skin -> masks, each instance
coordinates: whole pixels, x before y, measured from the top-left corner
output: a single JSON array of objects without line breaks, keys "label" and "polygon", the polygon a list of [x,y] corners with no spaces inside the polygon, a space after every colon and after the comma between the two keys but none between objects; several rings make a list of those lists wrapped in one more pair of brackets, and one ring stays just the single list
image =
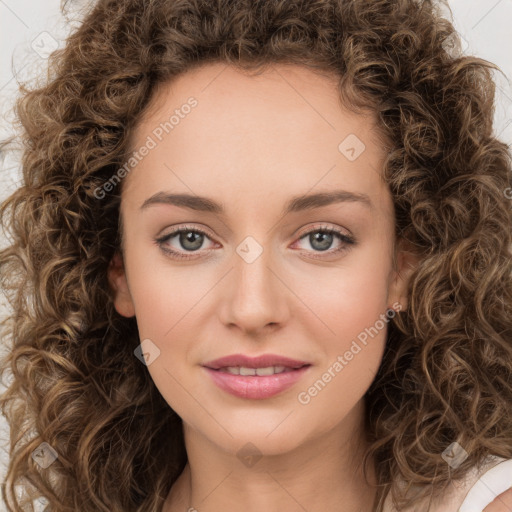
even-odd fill
[{"label": "skin", "polygon": [[512,488],[511,488],[495,498],[484,510],[483,512],[512,512]]},{"label": "skin", "polygon": [[[121,206],[123,225],[123,252],[112,259],[108,279],[115,292],[115,309],[125,317],[136,316],[141,340],[150,339],[160,352],[147,368],[164,399],[182,418],[189,463],[172,488],[163,507],[163,512],[237,510],[278,512],[337,510],[341,502],[345,512],[370,511],[375,497],[373,465],[367,483],[362,476],[361,457],[367,442],[364,430],[365,395],[382,361],[387,323],[308,404],[299,403],[297,394],[308,390],[367,327],[373,326],[387,308],[406,309],[408,280],[419,259],[400,242],[394,245],[394,214],[392,196],[379,175],[386,154],[372,115],[350,113],[339,102],[334,79],[297,66],[279,64],[253,78],[227,65],[215,63],[194,69],[159,87],[133,135],[132,146],[139,149],[156,128],[193,96],[199,103],[124,177]],[[215,386],[202,364],[233,352],[254,356],[272,352],[311,363],[310,373],[286,392],[258,401],[234,397]],[[352,200],[284,215],[280,211],[292,196],[336,190],[367,194],[373,207]],[[204,196],[224,205],[224,215],[169,204],[155,204],[140,210],[145,200],[159,191]],[[334,236],[326,251],[305,233],[317,233],[320,226],[334,228],[357,239],[353,246]],[[176,234],[159,246],[154,240],[186,225],[189,230],[201,229],[207,232],[197,250]],[[365,150],[352,162],[337,148],[350,133],[365,143]],[[235,249],[250,235],[264,251],[249,264]],[[254,465],[244,464],[236,452],[251,442],[261,457]],[[174,259],[162,250],[169,247],[192,258],[186,260]],[[392,257],[394,249],[398,268],[394,268]]]}]

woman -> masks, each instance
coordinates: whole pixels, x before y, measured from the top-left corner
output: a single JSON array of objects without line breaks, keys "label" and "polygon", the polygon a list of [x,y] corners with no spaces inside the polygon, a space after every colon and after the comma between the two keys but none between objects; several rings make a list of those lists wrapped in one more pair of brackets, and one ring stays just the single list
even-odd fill
[{"label": "woman", "polygon": [[[25,93],[17,105],[27,142],[23,160],[25,184],[1,206],[3,222],[14,238],[2,254],[1,277],[14,309],[9,333],[14,346],[3,364],[15,375],[1,401],[14,437],[27,421],[37,434],[13,446],[4,498],[15,511],[14,485],[24,483],[30,498],[46,496],[50,510],[111,511],[246,510],[449,511],[472,505],[470,495],[491,471],[509,470],[512,454],[511,208],[506,191],[512,188],[510,157],[506,145],[492,136],[493,86],[489,63],[474,57],[460,57],[451,46],[458,37],[433,2],[261,1],[101,1],[97,2],[51,61],[53,76],[45,87]],[[477,505],[486,512],[497,512],[511,496],[500,483],[497,502]]]}]

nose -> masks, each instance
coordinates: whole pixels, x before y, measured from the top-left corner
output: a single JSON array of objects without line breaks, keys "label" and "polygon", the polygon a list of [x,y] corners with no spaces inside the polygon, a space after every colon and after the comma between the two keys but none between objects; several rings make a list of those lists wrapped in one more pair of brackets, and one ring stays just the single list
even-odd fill
[{"label": "nose", "polygon": [[232,270],[228,275],[228,282],[224,284],[223,298],[219,314],[222,322],[230,328],[236,327],[246,334],[256,335],[261,334],[267,334],[269,330],[275,330],[283,326],[289,316],[289,309],[286,301],[290,294],[284,280],[275,269],[276,265],[272,264],[270,251],[265,250],[253,261],[245,259],[238,254],[234,253]]}]

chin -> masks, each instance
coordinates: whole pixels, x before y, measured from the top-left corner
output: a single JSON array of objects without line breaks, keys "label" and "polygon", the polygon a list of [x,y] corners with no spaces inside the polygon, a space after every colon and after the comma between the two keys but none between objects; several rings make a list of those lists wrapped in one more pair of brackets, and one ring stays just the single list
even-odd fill
[{"label": "chin", "polygon": [[242,456],[247,452],[262,456],[269,456],[285,454],[299,448],[302,444],[306,440],[304,436],[305,432],[303,426],[299,432],[292,431],[292,428],[284,426],[285,421],[280,427],[278,422],[252,422],[251,424],[245,423],[236,425],[232,423],[228,429],[231,436],[221,429],[223,434],[219,435],[219,431],[207,433],[208,432],[202,432],[213,443],[220,447],[225,451],[238,457]]}]

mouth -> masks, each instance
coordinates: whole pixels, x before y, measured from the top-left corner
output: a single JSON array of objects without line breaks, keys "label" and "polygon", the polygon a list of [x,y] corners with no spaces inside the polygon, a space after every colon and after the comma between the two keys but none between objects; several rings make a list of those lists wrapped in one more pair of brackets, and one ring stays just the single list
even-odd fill
[{"label": "mouth", "polygon": [[257,400],[267,399],[280,394],[289,389],[293,386],[309,372],[310,364],[306,364],[299,367],[271,366],[267,367],[255,368],[232,366],[215,369],[207,367],[203,367],[217,387],[223,391],[239,398]]}]

